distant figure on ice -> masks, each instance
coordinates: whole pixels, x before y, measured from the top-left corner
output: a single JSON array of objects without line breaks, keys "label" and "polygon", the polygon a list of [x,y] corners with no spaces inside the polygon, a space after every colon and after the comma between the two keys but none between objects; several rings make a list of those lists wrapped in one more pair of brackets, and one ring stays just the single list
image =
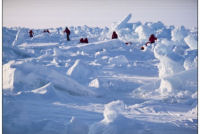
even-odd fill
[{"label": "distant figure on ice", "polygon": [[85,38],[85,43],[88,43],[88,38]]},{"label": "distant figure on ice", "polygon": [[147,46],[148,43],[151,43],[151,44],[156,42],[154,41],[157,40],[157,39],[154,34],[151,34],[150,38],[149,36],[149,41],[148,42],[147,41],[145,45]]},{"label": "distant figure on ice", "polygon": [[42,32],[46,33],[44,32],[50,33],[48,29],[47,29]]},{"label": "distant figure on ice", "polygon": [[33,37],[33,33],[34,34],[32,30],[29,31],[29,36],[32,37]]},{"label": "distant figure on ice", "polygon": [[85,39],[81,38],[80,41],[80,43],[88,43],[88,39],[86,37]]},{"label": "distant figure on ice", "polygon": [[117,39],[118,37],[117,33],[114,31],[112,35],[112,39]]},{"label": "distant figure on ice", "polygon": [[70,41],[69,34],[70,36],[70,31],[67,26],[64,31],[65,34],[66,32],[67,36],[67,41]]}]

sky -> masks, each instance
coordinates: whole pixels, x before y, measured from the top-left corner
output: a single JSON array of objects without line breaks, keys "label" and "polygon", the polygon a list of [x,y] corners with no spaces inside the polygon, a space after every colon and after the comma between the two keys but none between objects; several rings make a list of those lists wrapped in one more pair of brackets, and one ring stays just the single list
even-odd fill
[{"label": "sky", "polygon": [[140,21],[143,23],[148,21],[153,22],[161,21],[167,26],[171,25],[180,26],[182,25],[189,28],[197,27],[197,0],[3,0],[3,26],[12,27],[18,26],[22,27],[35,28],[49,28],[54,27],[77,26],[87,25],[93,27],[98,26],[102,27],[109,26],[114,22],[120,21],[130,13],[132,14],[131,22],[135,22]]}]

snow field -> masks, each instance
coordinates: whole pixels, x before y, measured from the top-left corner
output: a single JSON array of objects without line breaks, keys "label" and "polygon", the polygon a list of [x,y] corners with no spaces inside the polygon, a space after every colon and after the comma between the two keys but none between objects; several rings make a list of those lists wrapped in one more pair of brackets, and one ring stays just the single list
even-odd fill
[{"label": "snow field", "polygon": [[[183,27],[166,26],[161,22],[147,22],[143,24],[140,22],[133,23],[129,22],[132,15],[130,14],[122,20],[114,24],[110,27],[100,28],[91,28],[87,26],[69,27],[71,31],[70,42],[66,42],[66,36],[63,32],[64,28],[50,28],[50,34],[42,33],[43,29],[34,29],[34,38],[29,38],[28,34],[29,28],[3,28],[3,133],[12,134],[24,133],[29,134],[37,133],[42,134],[50,133],[55,134],[140,134],[193,134],[197,133],[197,31],[183,28]],[[159,38],[157,42],[146,47],[144,51],[140,50],[151,34],[155,34]],[[114,29],[118,33],[119,39],[111,40],[110,38]],[[80,44],[78,39],[88,37],[89,44]],[[125,42],[131,42],[127,46]]]}]

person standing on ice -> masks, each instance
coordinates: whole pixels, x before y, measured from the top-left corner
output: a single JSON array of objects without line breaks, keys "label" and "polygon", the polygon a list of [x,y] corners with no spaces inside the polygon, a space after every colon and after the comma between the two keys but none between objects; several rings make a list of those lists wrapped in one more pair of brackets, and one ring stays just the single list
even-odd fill
[{"label": "person standing on ice", "polygon": [[114,31],[112,35],[112,39],[117,39],[118,37],[117,33]]},{"label": "person standing on ice", "polygon": [[149,41],[148,42],[147,41],[145,45],[147,46],[148,43],[150,43],[152,44],[153,42],[154,44],[157,39],[157,36],[156,38],[154,34],[151,34],[150,38],[149,36]]},{"label": "person standing on ice", "polygon": [[[154,34],[151,34],[149,38],[149,41],[145,43],[145,46],[147,46],[149,42],[151,45],[153,42],[154,44],[157,39],[157,36],[156,38]],[[142,45],[141,50],[144,50],[146,48],[143,46]]]},{"label": "person standing on ice", "polygon": [[67,26],[64,31],[65,34],[66,32],[67,36],[67,41],[70,41],[69,34],[70,36],[70,31]]},{"label": "person standing on ice", "polygon": [[29,36],[32,37],[33,37],[33,33],[34,34],[32,30],[29,31]]}]

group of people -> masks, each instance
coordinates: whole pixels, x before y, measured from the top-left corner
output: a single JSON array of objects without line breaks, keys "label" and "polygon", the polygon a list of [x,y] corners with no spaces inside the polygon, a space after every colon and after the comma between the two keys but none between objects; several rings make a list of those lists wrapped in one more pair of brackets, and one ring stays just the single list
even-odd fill
[{"label": "group of people", "polygon": [[[149,41],[145,43],[145,46],[147,46],[149,44],[155,43],[156,39],[157,41],[157,36],[156,38],[154,34],[151,34],[149,38]],[[112,39],[117,39],[118,37],[117,33],[114,31],[112,35]],[[133,44],[131,42],[127,42],[124,44],[128,45],[129,44]],[[141,50],[144,50],[145,47],[143,45],[141,48]]]},{"label": "group of people", "polygon": [[[69,34],[70,36],[70,31],[67,26],[63,32],[66,33],[67,37],[67,40],[70,41]],[[34,32],[32,31],[34,30],[30,30],[29,32],[29,36],[32,37],[33,37]],[[45,33],[50,33],[48,29],[46,29],[42,31]]]},{"label": "group of people", "polygon": [[[29,36],[32,37],[33,37],[34,32],[32,31],[34,30],[30,30],[29,32]],[[48,29],[46,29],[42,32],[46,33],[44,32],[50,33]]]},{"label": "group of people", "polygon": [[[149,38],[149,41],[145,43],[146,47],[150,42],[150,44],[155,43],[156,39],[157,41],[157,36],[156,38],[154,34],[151,34]],[[69,38],[70,34],[70,30],[68,28],[67,26],[63,32],[66,33],[67,39],[67,41],[70,41],[70,36]],[[112,39],[118,39],[118,35],[117,35],[116,31],[113,31],[112,35]],[[80,43],[88,43],[88,38],[83,39],[85,38],[81,38],[80,41]],[[34,34],[32,30],[29,31],[29,36],[32,37],[33,37],[33,33]],[[46,29],[42,32],[45,32],[50,33],[48,29]],[[143,47],[142,45],[141,50],[144,50],[144,46]],[[126,42],[125,44],[127,44]]]}]

